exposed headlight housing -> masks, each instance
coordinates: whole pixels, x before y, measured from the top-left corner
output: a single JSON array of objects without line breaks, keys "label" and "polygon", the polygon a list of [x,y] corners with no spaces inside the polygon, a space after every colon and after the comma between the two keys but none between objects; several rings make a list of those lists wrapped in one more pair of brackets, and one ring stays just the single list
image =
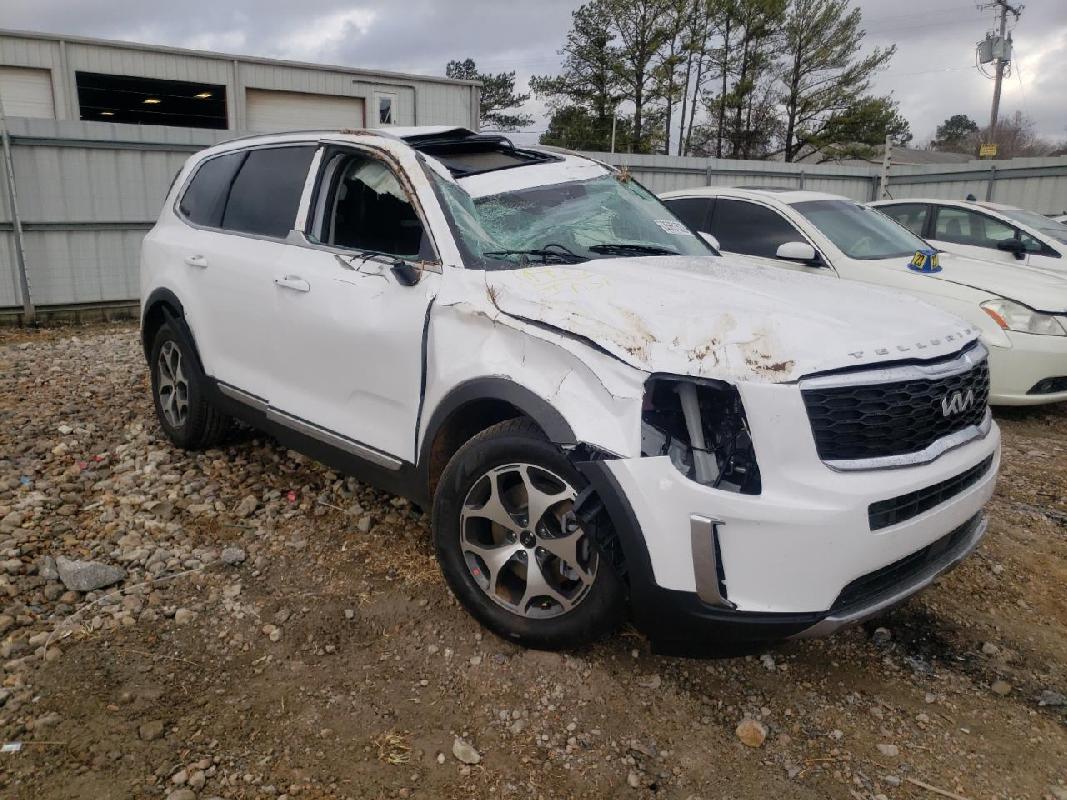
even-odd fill
[{"label": "exposed headlight housing", "polygon": [[760,494],[761,480],[746,416],[737,389],[722,382],[656,376],[647,381],[642,416],[642,456],[667,455],[678,470],[694,481],[715,488],[747,494]]},{"label": "exposed headlight housing", "polygon": [[981,304],[981,308],[1004,330],[1040,335],[1065,336],[1067,332],[1061,324],[1054,316],[1037,312],[1022,304],[1001,298],[987,301]]}]

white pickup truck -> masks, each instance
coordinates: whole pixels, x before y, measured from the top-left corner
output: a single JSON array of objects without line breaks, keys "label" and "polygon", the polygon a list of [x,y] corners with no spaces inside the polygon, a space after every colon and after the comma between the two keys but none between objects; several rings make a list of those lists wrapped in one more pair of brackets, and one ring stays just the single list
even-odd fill
[{"label": "white pickup truck", "polygon": [[1000,435],[989,414],[986,352],[973,327],[920,301],[837,280],[729,264],[627,174],[574,154],[515,147],[503,137],[437,128],[262,135],[226,143],[194,155],[180,172],[142,254],[142,332],[159,424],[178,447],[203,448],[218,442],[231,416],[268,431],[285,444],[432,510],[433,541],[446,580],[463,605],[492,631],[532,647],[578,646],[612,630],[629,614],[659,649],[826,633],[878,613],[920,590],[975,549],[985,529],[982,508],[994,488]]}]

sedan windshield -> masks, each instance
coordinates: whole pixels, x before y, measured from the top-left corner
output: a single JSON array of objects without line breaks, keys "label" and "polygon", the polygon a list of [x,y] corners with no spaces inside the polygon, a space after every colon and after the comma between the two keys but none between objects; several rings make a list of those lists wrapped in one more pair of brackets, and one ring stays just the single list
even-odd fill
[{"label": "sedan windshield", "polygon": [[844,200],[819,200],[796,203],[792,207],[806,218],[827,237],[849,258],[864,260],[884,259],[913,255],[917,250],[930,247],[926,242],[878,211]]},{"label": "sedan windshield", "polygon": [[446,202],[468,266],[503,269],[545,264],[578,263],[594,259],[671,255],[704,256],[716,255],[714,250],[677,218],[652,194],[628,178],[612,174],[585,180],[564,182],[473,198],[460,186],[434,176]]},{"label": "sedan windshield", "polygon": [[1020,209],[998,209],[998,212],[1009,219],[1037,230],[1041,233],[1061,243],[1067,243],[1067,228],[1061,223],[1037,213]]}]

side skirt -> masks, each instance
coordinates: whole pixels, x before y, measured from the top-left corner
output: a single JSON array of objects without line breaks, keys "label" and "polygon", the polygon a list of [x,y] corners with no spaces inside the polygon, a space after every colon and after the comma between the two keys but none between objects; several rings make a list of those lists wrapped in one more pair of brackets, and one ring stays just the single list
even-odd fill
[{"label": "side skirt", "polygon": [[303,421],[289,418],[269,407],[262,399],[220,382],[206,375],[210,402],[222,411],[271,436],[284,446],[301,453],[331,468],[371,486],[403,497],[424,509],[430,508],[426,477],[416,465],[390,457],[354,443],[342,445],[331,443],[330,439],[341,439]]}]

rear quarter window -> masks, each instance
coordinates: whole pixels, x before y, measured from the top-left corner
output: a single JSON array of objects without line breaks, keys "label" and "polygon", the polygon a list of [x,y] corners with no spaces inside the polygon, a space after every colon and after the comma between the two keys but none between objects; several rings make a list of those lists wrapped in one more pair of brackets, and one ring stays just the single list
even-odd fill
[{"label": "rear quarter window", "polygon": [[197,169],[185,190],[179,204],[180,213],[192,223],[208,227],[221,227],[228,191],[246,155],[244,151],[215,157],[204,161]]}]

